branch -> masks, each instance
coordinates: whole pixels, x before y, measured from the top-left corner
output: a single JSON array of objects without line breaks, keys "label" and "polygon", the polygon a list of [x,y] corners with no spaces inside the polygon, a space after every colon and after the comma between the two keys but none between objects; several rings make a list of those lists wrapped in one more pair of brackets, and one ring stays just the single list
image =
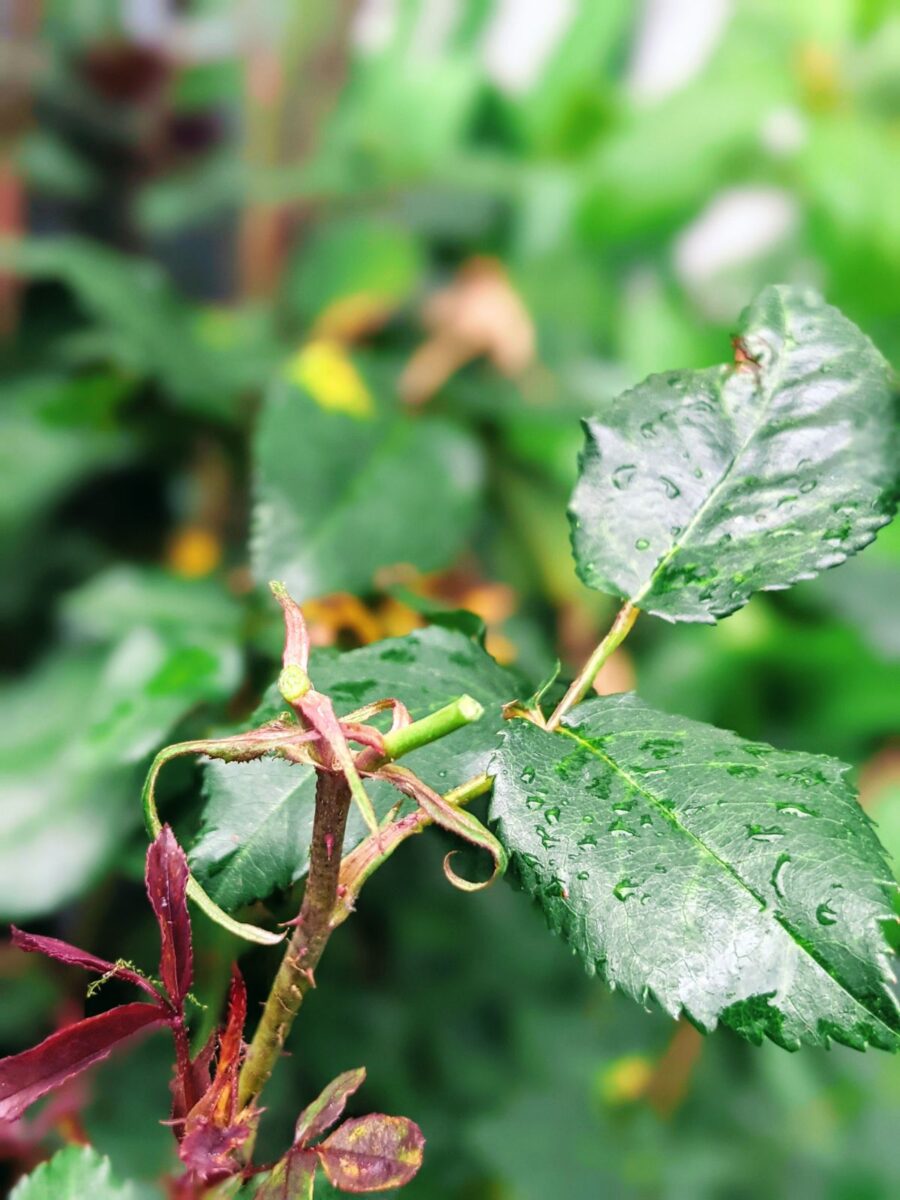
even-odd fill
[{"label": "branch", "polygon": [[627,601],[619,611],[610,630],[596,648],[569,687],[564,696],[547,722],[546,728],[553,731],[557,728],[565,715],[587,695],[603,665],[628,634],[639,614],[639,609]]}]

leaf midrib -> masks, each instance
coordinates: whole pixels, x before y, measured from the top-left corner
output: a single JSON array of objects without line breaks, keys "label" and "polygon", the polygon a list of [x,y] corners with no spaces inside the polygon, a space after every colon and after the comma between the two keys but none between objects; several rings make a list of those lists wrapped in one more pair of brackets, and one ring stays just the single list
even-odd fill
[{"label": "leaf midrib", "polygon": [[854,994],[825,964],[820,962],[788,923],[777,911],[773,911],[765,898],[758,894],[728,862],[721,857],[678,819],[677,814],[664,805],[633,776],[591,742],[578,735],[572,728],[561,724],[556,732],[571,739],[588,752],[607,764],[611,769],[654,806],[660,814],[717,864],[750,896],[760,905],[760,914],[774,921],[789,937],[798,949],[869,1017],[876,1022],[895,1040],[899,1032],[887,1024],[879,1014],[875,1013]]},{"label": "leaf midrib", "polygon": [[[400,444],[408,429],[408,423],[397,416],[391,416],[386,426],[382,423],[383,436],[371,451],[359,472],[350,473],[346,483],[339,495],[329,506],[328,512],[324,519],[318,522],[311,537],[305,538],[301,558],[307,565],[307,571],[313,565],[313,574],[317,576],[318,572],[314,567],[317,552],[323,543],[327,543],[331,528],[342,519],[346,511],[360,493],[365,494],[366,481],[371,475],[375,466]],[[260,478],[260,490],[267,486]]]},{"label": "leaf midrib", "polygon": [[[235,869],[237,864],[242,861],[255,845],[262,831],[272,819],[278,816],[284,807],[296,797],[308,777],[305,773],[302,778],[282,795],[278,801],[271,807],[252,829],[252,833],[235,848],[234,852],[221,862],[220,870],[210,879],[210,891],[216,891],[216,880]],[[214,831],[222,832],[222,825],[205,827],[198,842],[198,846],[205,835]],[[296,767],[302,769],[300,764],[291,764]],[[240,766],[244,764],[227,764],[231,766]]]},{"label": "leaf midrib", "polygon": [[[756,389],[764,394],[764,401],[760,408],[758,417],[740,446],[736,450],[716,483],[688,522],[679,538],[657,562],[643,587],[629,599],[636,607],[649,594],[661,574],[673,559],[689,542],[689,538],[701,519],[729,480],[736,465],[756,437],[769,414],[770,406],[783,373],[787,355],[783,349],[773,373],[771,383],[767,380],[765,390],[760,379]],[[723,417],[733,425],[733,418],[722,402],[726,386],[739,370],[740,366],[733,366],[728,375],[718,384],[718,398]],[[789,323],[788,313],[782,296],[778,293],[780,307],[786,331]]]}]

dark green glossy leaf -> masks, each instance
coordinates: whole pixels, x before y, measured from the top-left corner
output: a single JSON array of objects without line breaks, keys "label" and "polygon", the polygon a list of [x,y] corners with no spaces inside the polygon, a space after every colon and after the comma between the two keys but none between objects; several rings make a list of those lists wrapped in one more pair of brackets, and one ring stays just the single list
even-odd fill
[{"label": "dark green glossy leaf", "polygon": [[72,1145],[58,1152],[53,1158],[37,1167],[30,1175],[20,1181],[10,1194],[10,1200],[84,1200],[89,1197],[93,1200],[137,1200],[137,1191],[130,1185],[120,1185],[113,1179],[110,1161],[88,1146]]},{"label": "dark green glossy leaf", "polygon": [[683,1012],[705,1030],[722,1022],[755,1041],[765,1035],[787,1048],[836,1040],[856,1046],[900,1047],[900,1015],[892,995],[883,923],[891,919],[893,886],[883,853],[836,760],[781,751],[708,726],[655,711],[632,694],[594,700],[575,709],[556,735],[521,721],[509,726],[497,759],[492,816],[528,891],[538,898],[552,927],[570,941],[592,971],[599,969],[611,984],[643,1002],[653,997],[673,1017]]},{"label": "dark green glossy leaf", "polygon": [[[496,664],[478,644],[459,632],[433,626],[402,638],[391,639],[342,654],[314,653],[310,672],[317,689],[330,695],[340,716],[383,697],[400,698],[417,720],[467,692],[485,707],[481,720],[409,755],[403,761],[440,793],[485,770],[501,721],[500,706],[519,691],[516,678]],[[313,769],[275,759],[244,763],[209,762],[206,767],[204,825],[199,839],[190,854],[192,870],[215,901],[229,910],[288,886],[306,872],[311,834],[315,783]],[[366,785],[378,814],[383,815],[400,796],[391,786],[378,782]],[[253,718],[253,725],[268,719],[284,708],[284,702],[273,687]],[[365,826],[355,809],[350,813],[345,847],[349,849],[365,836]]]},{"label": "dark green glossy leaf", "polygon": [[742,316],[739,339],[753,361],[650,377],[586,422],[587,442],[570,512],[578,571],[588,585],[624,597],[645,610],[672,620],[710,621],[739,609],[756,590],[783,588],[838,564],[869,543],[894,512],[896,471],[892,398],[887,363],[854,324],[809,291],[770,286]]},{"label": "dark green glossy leaf", "polygon": [[[342,368],[325,363],[321,384],[314,359],[299,369],[306,382],[302,387],[282,379],[269,391],[260,421],[255,449],[257,483],[252,544],[257,579],[281,578],[299,600],[336,590],[368,590],[379,567],[407,562],[425,571],[449,565],[464,543],[474,514],[483,469],[478,445],[460,427],[441,419],[383,410],[368,380],[345,358]],[[318,391],[318,403],[306,388]]]}]

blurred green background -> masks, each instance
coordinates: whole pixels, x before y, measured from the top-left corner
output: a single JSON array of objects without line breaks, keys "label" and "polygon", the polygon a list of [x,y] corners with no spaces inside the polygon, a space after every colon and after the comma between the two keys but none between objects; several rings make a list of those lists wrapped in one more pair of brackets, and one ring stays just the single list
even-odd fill
[{"label": "blurred green background", "polygon": [[[258,584],[283,576],[304,602],[318,644],[351,646],[412,629],[437,607],[470,608],[488,624],[488,647],[532,688],[560,656],[571,669],[610,620],[614,606],[575,581],[564,513],[580,442],[579,415],[652,371],[722,362],[738,312],[763,283],[809,281],[864,328],[896,366],[900,358],[900,15],[891,0],[256,0],[8,0],[0,9],[0,784],[0,917],[149,965],[155,936],[141,892],[140,777],[158,746],[242,721],[274,673],[280,628]],[[425,1169],[404,1194],[430,1200],[797,1198],[879,1200],[900,1195],[900,1062],[874,1053],[756,1050],[724,1032],[707,1039],[617,997],[585,975],[523,896],[502,885],[472,897],[446,887],[440,835],[414,841],[368,887],[357,915],[333,942],[267,1100],[266,1147],[282,1147],[299,1107],[339,1070],[367,1064],[366,1105],[415,1118],[429,1138]],[[715,629],[643,623],[605,671],[601,685],[781,746],[835,754],[850,762],[887,848],[900,856],[900,536],[889,527],[859,559],[787,593],[762,595]],[[91,1077],[85,1105],[40,1138],[0,1135],[9,1180],[82,1126],[124,1177],[151,1177],[171,1165],[165,1043],[152,1039]],[[3,1050],[22,1048],[85,1005],[80,978],[0,948]],[[198,917],[198,1037],[215,1019],[233,947]],[[185,765],[166,782],[166,812],[187,847],[198,839],[202,773]],[[255,999],[273,971],[271,951],[242,957]]]}]

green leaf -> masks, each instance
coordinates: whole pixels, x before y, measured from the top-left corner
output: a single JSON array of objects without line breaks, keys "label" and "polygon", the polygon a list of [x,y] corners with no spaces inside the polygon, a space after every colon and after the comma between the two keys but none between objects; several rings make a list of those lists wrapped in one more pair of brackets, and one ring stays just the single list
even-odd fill
[{"label": "green leaf", "polygon": [[347,358],[318,370],[316,360],[301,358],[295,369],[301,386],[282,379],[268,393],[254,446],[257,480],[253,538],[254,569],[257,579],[280,578],[299,600],[337,590],[368,590],[378,568],[403,562],[428,571],[449,565],[464,543],[474,516],[483,468],[477,443],[459,427],[445,420],[376,410],[376,400],[369,382]]},{"label": "green leaf", "polygon": [[[85,645],[48,656],[25,680],[0,687],[0,783],[8,799],[0,816],[0,911],[6,919],[21,920],[51,911],[77,894],[98,875],[137,820],[142,762],[167,739],[174,726],[196,705],[230,696],[240,679],[241,662],[236,643],[239,610],[202,581],[180,580],[160,572],[119,569],[98,576],[64,599],[63,622]],[[146,596],[146,610],[140,612],[139,596]]]},{"label": "green leaf", "polygon": [[38,515],[81,479],[92,471],[122,462],[129,452],[129,439],[107,427],[92,427],[63,419],[76,406],[83,415],[97,396],[108,390],[106,377],[74,381],[50,375],[24,377],[3,386],[0,396],[0,476],[4,481],[0,493],[0,533],[16,532],[31,518]]},{"label": "green leaf", "polygon": [[[130,373],[157,378],[180,403],[218,417],[231,415],[241,387],[259,383],[271,367],[272,353],[268,331],[252,328],[224,315],[198,319],[156,263],[122,255],[95,242],[72,236],[24,239],[0,250],[0,263],[29,279],[60,281],[71,291],[83,313],[93,323],[81,348],[91,362],[99,355],[111,359]],[[78,347],[78,335],[69,345],[70,351]]]},{"label": "green leaf", "polygon": [[870,542],[894,512],[896,471],[889,367],[869,341],[851,322],[810,292],[781,286],[766,288],[741,318],[740,337],[744,352],[757,361],[654,376],[618,398],[586,422],[587,442],[570,511],[578,573],[589,586],[619,595],[647,611],[671,620],[711,621],[737,610],[758,590],[780,589],[838,564]]},{"label": "green leaf", "polygon": [[[415,720],[427,715],[467,692],[485,707],[481,720],[408,755],[403,761],[440,793],[485,770],[501,723],[500,706],[517,693],[517,679],[496,664],[478,644],[456,631],[432,626],[402,638],[387,640],[343,654],[314,653],[310,672],[317,689],[331,696],[339,716],[383,697],[397,697],[406,704]],[[229,910],[288,886],[306,873],[312,824],[315,782],[313,769],[275,759],[246,763],[209,762],[205,768],[205,806],[202,832],[190,855],[192,871],[217,904]],[[400,795],[394,788],[378,782],[366,785],[378,815],[384,815]],[[271,718],[285,706],[274,687],[252,718],[252,726]],[[365,826],[354,808],[349,817],[345,846],[348,851],[366,835]]]},{"label": "green leaf", "polygon": [[344,219],[315,229],[310,239],[305,240],[297,257],[288,267],[285,285],[286,301],[292,312],[306,324],[311,324],[332,304],[351,297],[361,297],[386,314],[407,300],[417,285],[423,271],[422,252],[416,240],[400,226],[381,220]]},{"label": "green leaf", "polygon": [[570,941],[591,971],[600,970],[611,984],[644,1003],[653,997],[672,1017],[684,1013],[705,1031],[722,1022],[755,1042],[766,1036],[786,1048],[839,1041],[860,1049],[869,1044],[890,1050],[900,1047],[900,1014],[891,993],[884,925],[892,919],[893,884],[879,844],[843,775],[846,768],[834,759],[779,751],[709,726],[655,711],[632,694],[590,701],[574,711],[555,735],[522,721],[509,726],[492,770],[496,773],[492,817],[527,890],[538,899],[552,927]]},{"label": "green leaf", "polygon": [[137,1193],[131,1185],[121,1185],[113,1179],[109,1159],[101,1156],[90,1146],[69,1146],[57,1153],[52,1159],[39,1165],[31,1174],[19,1181],[10,1194],[9,1200],[84,1200],[88,1196],[93,1200],[137,1200]]}]

